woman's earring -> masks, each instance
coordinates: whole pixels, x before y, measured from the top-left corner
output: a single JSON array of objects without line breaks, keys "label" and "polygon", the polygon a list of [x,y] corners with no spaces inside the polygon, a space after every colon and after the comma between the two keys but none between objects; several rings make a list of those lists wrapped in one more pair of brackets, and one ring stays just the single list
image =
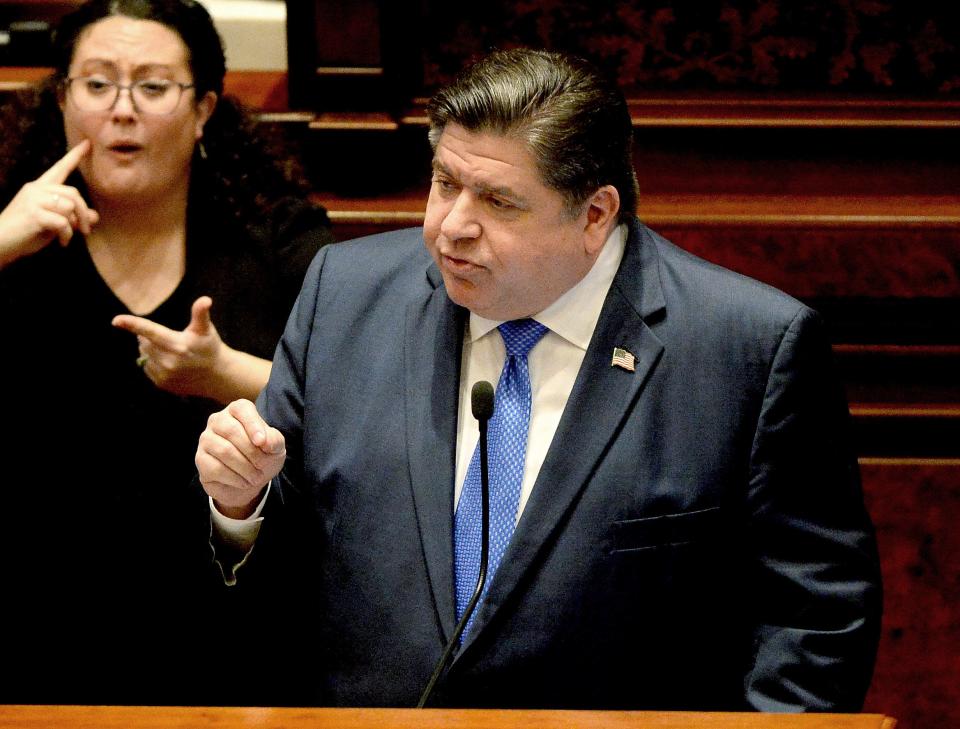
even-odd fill
[{"label": "woman's earring", "polygon": [[197,146],[199,155],[202,160],[207,160],[207,154],[204,146],[202,140],[197,142]]}]

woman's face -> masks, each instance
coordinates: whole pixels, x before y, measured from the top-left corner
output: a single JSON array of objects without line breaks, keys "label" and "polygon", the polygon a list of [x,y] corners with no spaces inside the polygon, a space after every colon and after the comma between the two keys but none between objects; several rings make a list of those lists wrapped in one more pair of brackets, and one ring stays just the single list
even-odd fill
[{"label": "woman's face", "polygon": [[[115,103],[109,108],[91,112],[89,98],[84,102],[75,87],[66,93],[61,101],[67,142],[69,148],[88,138],[92,142],[91,151],[80,164],[80,170],[94,199],[130,202],[137,200],[158,201],[186,193],[193,150],[216,103],[216,95],[209,91],[202,99],[196,99],[194,89],[171,86],[167,93],[179,95],[179,100],[168,114],[151,113],[136,103],[136,95],[144,96],[158,85],[150,84],[135,93],[121,89]],[[191,84],[193,80],[188,63],[188,50],[178,34],[163,24],[121,16],[111,16],[87,27],[79,37],[69,69],[69,77],[88,80],[71,82],[73,87],[82,84],[110,96],[111,90],[104,82],[126,85],[144,81]]]}]

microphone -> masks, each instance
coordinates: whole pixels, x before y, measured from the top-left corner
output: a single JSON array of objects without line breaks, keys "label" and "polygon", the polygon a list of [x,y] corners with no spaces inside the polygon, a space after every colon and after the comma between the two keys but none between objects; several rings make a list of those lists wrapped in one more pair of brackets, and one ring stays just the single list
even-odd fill
[{"label": "microphone", "polygon": [[477,582],[473,594],[439,660],[428,683],[419,700],[416,708],[423,708],[430,697],[438,680],[443,673],[481,596],[485,584],[489,550],[489,486],[487,440],[487,430],[488,422],[494,411],[494,388],[488,381],[477,381],[471,391],[471,408],[473,416],[478,420],[480,435],[481,507],[481,555]]}]

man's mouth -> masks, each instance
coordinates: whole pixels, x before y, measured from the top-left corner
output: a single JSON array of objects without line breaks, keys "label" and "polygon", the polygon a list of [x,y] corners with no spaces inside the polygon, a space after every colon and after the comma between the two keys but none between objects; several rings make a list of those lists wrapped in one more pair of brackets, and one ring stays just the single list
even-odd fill
[{"label": "man's mouth", "polygon": [[441,254],[443,258],[444,264],[449,270],[458,274],[468,274],[479,270],[483,267],[467,259],[460,258],[446,254]]}]

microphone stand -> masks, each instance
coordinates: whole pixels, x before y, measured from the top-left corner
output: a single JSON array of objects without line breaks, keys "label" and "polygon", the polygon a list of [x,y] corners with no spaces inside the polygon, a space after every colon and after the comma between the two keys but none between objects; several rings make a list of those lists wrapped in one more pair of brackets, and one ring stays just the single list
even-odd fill
[{"label": "microphone stand", "polygon": [[[431,677],[417,704],[417,708],[424,708],[432,693],[437,682],[443,673],[481,596],[486,581],[489,547],[489,486],[487,440],[487,431],[488,421],[493,411],[493,389],[489,382],[482,381],[475,384],[472,391],[473,414],[478,418],[480,434],[481,506],[481,551],[478,577],[474,592],[463,613],[435,668]],[[481,386],[485,386],[485,390],[481,393]],[[487,402],[482,399],[488,397]]]}]

